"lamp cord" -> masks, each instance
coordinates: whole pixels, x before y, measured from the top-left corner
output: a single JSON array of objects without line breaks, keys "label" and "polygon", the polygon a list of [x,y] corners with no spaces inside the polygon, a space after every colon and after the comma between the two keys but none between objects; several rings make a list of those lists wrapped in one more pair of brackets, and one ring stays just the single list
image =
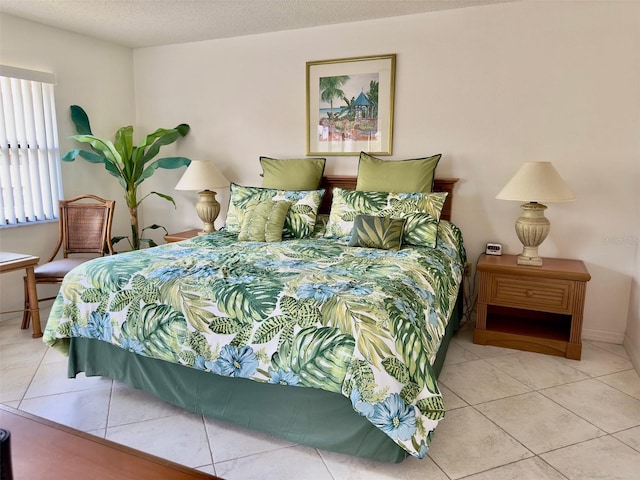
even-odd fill
[{"label": "lamp cord", "polygon": [[[464,277],[462,286],[463,290],[463,311],[461,321],[459,327],[460,328],[472,320],[472,316],[476,310],[477,304],[477,269],[475,269],[473,276],[469,275]],[[477,258],[475,263],[476,267],[482,254],[481,252]],[[471,266],[473,269],[473,264]]]}]

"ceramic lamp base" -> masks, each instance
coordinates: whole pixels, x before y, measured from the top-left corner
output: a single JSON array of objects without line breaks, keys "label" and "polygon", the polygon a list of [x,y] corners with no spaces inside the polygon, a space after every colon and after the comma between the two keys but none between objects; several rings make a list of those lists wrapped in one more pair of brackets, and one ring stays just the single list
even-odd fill
[{"label": "ceramic lamp base", "polygon": [[541,257],[538,254],[538,246],[541,245],[546,238],[550,230],[550,223],[543,214],[547,207],[541,203],[531,202],[521,205],[522,214],[516,221],[515,228],[517,235],[523,246],[523,252],[517,259],[517,264],[521,265],[542,266],[543,262]]},{"label": "ceramic lamp base", "polygon": [[216,192],[208,190],[199,192],[199,200],[196,204],[196,212],[204,224],[202,231],[197,234],[203,235],[215,232],[216,231],[214,223],[220,211],[220,205],[216,198]]}]

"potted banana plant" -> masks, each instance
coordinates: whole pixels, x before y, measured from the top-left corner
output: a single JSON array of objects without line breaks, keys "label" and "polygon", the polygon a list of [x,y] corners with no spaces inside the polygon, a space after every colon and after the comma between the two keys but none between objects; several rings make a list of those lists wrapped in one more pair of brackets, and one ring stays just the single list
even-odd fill
[{"label": "potted banana plant", "polygon": [[[189,132],[190,128],[188,124],[181,124],[171,129],[158,129],[145,137],[144,141],[137,146],[133,144],[133,126],[122,127],[116,132],[114,141],[102,139],[93,135],[87,114],[80,106],[71,105],[71,118],[77,133],[69,138],[88,145],[91,149],[74,149],[68,152],[62,157],[63,161],[71,162],[79,157],[91,163],[102,163],[109,174],[117,178],[120,184],[125,190],[124,197],[129,210],[131,227],[131,237],[114,237],[111,242],[115,243],[124,239],[128,240],[132,249],[137,251],[144,242],[149,246],[157,245],[152,239],[141,238],[138,220],[138,208],[143,201],[151,195],[156,195],[176,205],[171,196],[153,191],[138,200],[138,187],[143,181],[151,176],[158,168],[173,169],[190,165],[190,159],[183,157],[172,157],[156,158],[161,147],[175,142],[178,138],[183,137]],[[164,228],[154,224],[142,230]]]}]

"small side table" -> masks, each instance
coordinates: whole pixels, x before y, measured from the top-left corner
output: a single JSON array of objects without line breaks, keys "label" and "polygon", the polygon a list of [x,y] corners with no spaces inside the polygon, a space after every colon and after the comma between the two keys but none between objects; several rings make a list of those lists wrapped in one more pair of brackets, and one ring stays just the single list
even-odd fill
[{"label": "small side table", "polygon": [[177,233],[169,234],[164,236],[164,240],[168,243],[172,243],[192,238],[198,235],[201,229],[193,229]]},{"label": "small side table", "polygon": [[[42,333],[41,326],[37,293],[34,268],[39,262],[39,257],[21,254],[4,252],[0,252],[0,273],[4,273],[24,269],[26,270],[27,288],[27,292],[31,311],[32,325],[32,338],[42,337]],[[26,329],[26,326],[21,327]]]},{"label": "small side table", "polygon": [[479,275],[477,321],[474,333],[474,343],[498,346],[561,356],[580,360],[582,346],[581,337],[586,284],[591,277],[582,261],[567,259],[544,258],[542,266],[517,265],[517,255],[492,256],[482,255],[477,265]]}]

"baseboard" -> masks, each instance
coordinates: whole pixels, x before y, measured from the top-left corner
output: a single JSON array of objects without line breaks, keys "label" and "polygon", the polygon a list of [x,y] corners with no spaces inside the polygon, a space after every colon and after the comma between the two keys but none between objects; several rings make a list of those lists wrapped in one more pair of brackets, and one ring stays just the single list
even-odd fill
[{"label": "baseboard", "polygon": [[615,344],[623,344],[625,336],[625,334],[616,332],[606,331],[591,329],[582,329],[582,338],[586,340],[596,341]]},{"label": "baseboard", "polygon": [[630,360],[634,367],[636,371],[640,376],[640,350],[636,349],[631,341],[627,335],[625,335],[623,344],[626,351],[629,356]]},{"label": "baseboard", "polygon": [[0,314],[0,323],[12,321],[18,319],[22,320],[22,310],[14,310],[16,311],[12,311],[9,313],[4,313]]}]

